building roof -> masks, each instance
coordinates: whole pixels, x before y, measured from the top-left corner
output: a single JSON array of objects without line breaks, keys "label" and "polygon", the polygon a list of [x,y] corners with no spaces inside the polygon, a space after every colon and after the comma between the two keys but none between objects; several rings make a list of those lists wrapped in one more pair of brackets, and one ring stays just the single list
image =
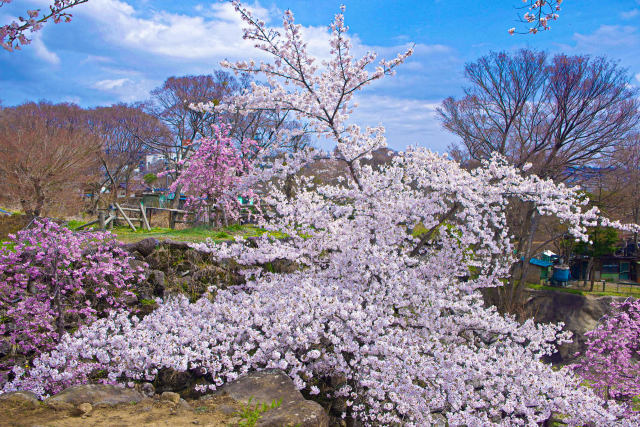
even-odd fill
[{"label": "building roof", "polygon": [[546,261],[535,258],[531,258],[529,262],[531,264],[545,268],[549,267],[554,264],[553,263],[548,261]]}]

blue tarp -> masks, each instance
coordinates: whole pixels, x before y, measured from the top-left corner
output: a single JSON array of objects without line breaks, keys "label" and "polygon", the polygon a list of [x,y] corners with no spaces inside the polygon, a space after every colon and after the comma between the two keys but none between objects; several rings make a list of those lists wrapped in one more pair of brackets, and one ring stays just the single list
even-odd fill
[{"label": "blue tarp", "polygon": [[[538,266],[545,268],[552,266],[553,264],[552,262],[539,259],[535,258],[531,258],[529,262],[530,262],[530,264]],[[523,261],[525,257],[521,257],[520,260]]]},{"label": "blue tarp", "polygon": [[547,268],[554,264],[552,264],[552,262],[539,259],[535,258],[531,258],[530,260],[530,264],[531,264],[545,268]]}]

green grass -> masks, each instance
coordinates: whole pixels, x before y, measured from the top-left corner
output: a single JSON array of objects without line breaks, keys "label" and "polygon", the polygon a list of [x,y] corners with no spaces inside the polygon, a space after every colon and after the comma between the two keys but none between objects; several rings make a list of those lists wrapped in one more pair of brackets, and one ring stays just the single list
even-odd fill
[{"label": "green grass", "polygon": [[[237,224],[217,229],[202,227],[196,227],[181,229],[173,229],[161,227],[155,227],[150,230],[142,229],[137,229],[135,232],[128,227],[121,226],[115,227],[111,232],[117,236],[118,240],[128,243],[134,242],[151,237],[161,240],[166,239],[191,242],[202,242],[211,239],[215,241],[226,241],[231,240],[238,236],[248,238],[262,235],[267,231],[252,224],[240,225]],[[77,221],[69,221],[68,226],[74,228],[83,223]],[[284,237],[284,233],[269,232],[269,235],[277,238]]]},{"label": "green grass", "polygon": [[590,294],[590,293],[575,289],[558,287],[548,286],[537,284],[528,283],[526,287],[538,290],[545,290],[556,291],[575,294],[581,295]]},{"label": "green grass", "polygon": [[262,404],[258,403],[252,404],[252,397],[250,397],[246,405],[243,405],[242,409],[233,414],[240,418],[238,425],[242,427],[254,427],[261,417],[261,414],[271,409],[277,408],[282,404],[282,399],[272,401],[271,404],[263,403]]},{"label": "green grass", "polygon": [[[623,296],[637,295],[640,291],[640,289],[636,290],[639,292],[623,292],[615,291],[617,285],[608,283],[605,287],[605,291],[598,291],[598,289],[602,289],[601,283],[596,282],[593,292],[589,292],[587,287],[580,289],[560,287],[555,287],[536,284],[527,284],[528,289],[529,288],[540,290],[548,290],[575,294],[579,295],[604,296]],[[621,287],[620,289],[624,290],[625,288]]]},{"label": "green grass", "polygon": [[120,241],[133,242],[141,240],[145,238],[152,237],[159,239],[169,239],[181,241],[198,242],[202,242],[209,238],[218,241],[232,240],[236,236],[242,236],[247,237],[258,236],[264,233],[264,230],[251,225],[247,225],[240,228],[236,226],[219,229],[214,229],[203,227],[197,227],[182,229],[173,229],[158,227],[154,227],[149,231],[142,229],[138,229],[135,233],[129,227],[115,227],[112,231]]},{"label": "green grass", "polygon": [[90,221],[76,220],[69,220],[67,223],[67,227],[71,229],[75,229],[84,224]]}]

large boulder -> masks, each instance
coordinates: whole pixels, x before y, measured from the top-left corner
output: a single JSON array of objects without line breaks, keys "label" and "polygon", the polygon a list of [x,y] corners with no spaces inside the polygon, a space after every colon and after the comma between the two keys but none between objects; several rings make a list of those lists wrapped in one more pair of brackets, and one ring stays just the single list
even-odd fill
[{"label": "large boulder", "polygon": [[155,249],[159,243],[157,239],[153,238],[146,238],[137,242],[129,244],[123,245],[123,248],[131,253],[138,251],[143,257],[149,256]]},{"label": "large boulder", "polygon": [[55,409],[71,409],[83,403],[89,403],[94,407],[103,407],[114,406],[120,404],[128,404],[140,402],[145,397],[136,390],[112,385],[100,384],[87,384],[68,388],[44,401],[46,405]]},{"label": "large boulder", "polygon": [[227,396],[243,405],[252,404],[250,405],[266,403],[270,404],[274,401],[282,401],[278,407],[262,413],[257,425],[263,427],[278,427],[288,425],[296,425],[302,427],[327,427],[329,422],[328,415],[318,403],[304,399],[302,395],[295,387],[291,379],[282,370],[265,370],[246,375],[233,382],[228,383],[219,389],[215,394]]},{"label": "large boulder", "polygon": [[585,333],[595,328],[603,316],[611,313],[611,303],[615,301],[623,301],[625,297],[614,297],[608,296],[600,297],[570,293],[561,291],[541,290],[529,290],[525,308],[533,315],[535,322],[550,323],[564,322],[564,329],[573,332],[573,342],[561,345],[551,361],[555,363],[568,363],[574,359],[577,352],[582,353],[586,350],[586,340]]},{"label": "large boulder", "polygon": [[35,394],[29,391],[16,391],[11,393],[0,394],[0,408],[5,405],[19,406],[26,409],[39,407],[40,402]]}]

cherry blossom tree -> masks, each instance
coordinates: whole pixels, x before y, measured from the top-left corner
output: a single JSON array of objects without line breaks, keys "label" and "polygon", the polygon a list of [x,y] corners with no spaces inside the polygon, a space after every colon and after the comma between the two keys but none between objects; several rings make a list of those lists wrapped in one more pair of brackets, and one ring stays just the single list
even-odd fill
[{"label": "cherry blossom tree", "polygon": [[[152,381],[162,368],[199,373],[205,380],[198,390],[211,390],[253,369],[281,368],[309,395],[340,402],[342,417],[352,417],[367,425],[428,425],[445,420],[451,425],[538,425],[559,414],[567,425],[616,425],[626,409],[593,394],[567,367],[556,371],[540,360],[568,338],[559,325],[536,325],[532,320],[520,323],[485,306],[480,289],[501,286],[515,258],[504,209],[514,197],[534,204],[541,216],[557,216],[567,224],[574,237],[587,240],[587,227],[599,223],[625,229],[636,229],[603,219],[595,208],[585,210],[576,190],[533,175],[526,175],[499,156],[484,160],[482,166],[469,172],[447,158],[418,147],[396,155],[390,164],[374,168],[363,162],[386,143],[382,127],[364,129],[347,123],[354,93],[374,81],[389,75],[411,54],[411,50],[372,67],[375,53],[353,58],[342,12],[336,15],[330,30],[331,60],[320,63],[308,54],[302,31],[289,10],[284,15],[282,37],[235,1],[236,9],[248,26],[244,36],[275,58],[273,63],[237,62],[224,64],[234,70],[267,75],[269,86],[257,86],[231,100],[229,108],[250,112],[268,107],[289,111],[335,142],[336,148],[331,158],[344,164],[348,174],[339,186],[315,185],[309,177],[296,175],[297,193],[291,199],[275,185],[263,193],[261,203],[273,213],[261,219],[259,226],[288,235],[286,239],[272,239],[267,233],[249,245],[245,242],[192,244],[194,249],[210,253],[218,261],[232,260],[244,266],[245,284],[225,289],[211,289],[211,294],[191,304],[184,298],[172,298],[141,321],[116,312],[66,337],[55,350],[38,358],[30,371],[14,370],[15,378],[3,391],[28,388],[44,396],[62,384],[85,382],[96,368],[105,370],[109,382]],[[314,159],[314,153],[303,150],[251,169],[241,180],[246,186],[292,175]],[[300,268],[276,274],[258,266],[283,259]],[[256,157],[259,166],[266,156],[263,152]],[[411,233],[418,223],[425,231]],[[201,110],[214,107],[201,103]]]},{"label": "cherry blossom tree", "polygon": [[188,196],[184,208],[193,210],[203,215],[207,223],[213,222],[217,228],[223,223],[227,226],[230,219],[236,220],[239,216],[238,196],[251,197],[252,193],[248,188],[243,192],[239,186],[242,176],[251,168],[250,155],[256,148],[256,142],[252,140],[244,140],[238,149],[230,135],[230,127],[226,125],[214,125],[212,137],[200,140],[198,149],[185,163],[185,168],[178,178],[170,187],[172,192],[179,188]]},{"label": "cherry blossom tree", "polygon": [[[211,75],[202,75],[175,77],[168,78],[162,85],[151,92],[151,98],[145,105],[146,111],[160,120],[170,129],[172,137],[149,145],[164,154],[171,170],[170,175],[174,181],[179,178],[186,160],[196,151],[202,138],[212,138],[215,132],[212,126],[218,123],[226,123],[231,126],[229,132],[239,149],[245,140],[253,140],[262,148],[274,148],[295,150],[309,145],[303,132],[297,132],[300,126],[288,119],[289,113],[270,108],[242,114],[232,108],[223,108],[222,104],[226,98],[240,93],[249,86],[250,78],[245,72],[237,78],[227,71],[217,70]],[[210,106],[205,112],[192,109],[190,105],[205,102]],[[173,185],[175,194],[181,193],[182,189],[181,185]],[[180,197],[174,197],[173,202],[175,208]],[[286,140],[287,144],[276,144],[281,140]]]},{"label": "cherry blossom tree", "polygon": [[[27,10],[27,17],[18,16],[18,20],[2,26],[0,26],[0,45],[8,51],[19,50],[21,45],[25,45],[30,43],[30,39],[26,35],[28,30],[32,33],[41,29],[44,23],[51,20],[56,23],[63,22],[69,22],[73,16],[67,11],[71,8],[87,2],[89,0],[55,0],[48,7],[48,11],[43,12],[39,9]],[[0,0],[0,7],[11,2],[13,0]]]}]

